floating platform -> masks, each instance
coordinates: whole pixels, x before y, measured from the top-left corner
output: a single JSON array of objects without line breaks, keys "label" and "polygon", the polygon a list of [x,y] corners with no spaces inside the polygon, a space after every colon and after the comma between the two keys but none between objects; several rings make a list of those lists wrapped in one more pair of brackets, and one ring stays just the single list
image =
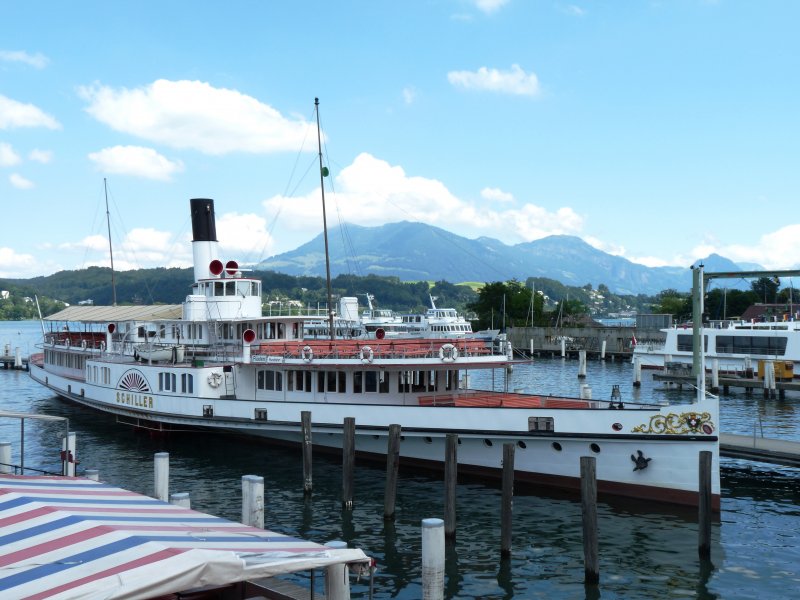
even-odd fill
[{"label": "floating platform", "polygon": [[723,456],[791,466],[800,468],[800,442],[734,434],[720,434],[720,454]]}]

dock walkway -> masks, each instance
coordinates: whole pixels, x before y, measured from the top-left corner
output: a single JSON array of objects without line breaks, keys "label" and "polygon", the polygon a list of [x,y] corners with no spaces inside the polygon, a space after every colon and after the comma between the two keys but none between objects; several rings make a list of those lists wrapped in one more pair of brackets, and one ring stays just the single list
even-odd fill
[{"label": "dock walkway", "polygon": [[722,433],[720,437],[720,455],[728,457],[759,461],[796,467],[800,467],[800,442],[759,437],[748,435],[728,434]]}]

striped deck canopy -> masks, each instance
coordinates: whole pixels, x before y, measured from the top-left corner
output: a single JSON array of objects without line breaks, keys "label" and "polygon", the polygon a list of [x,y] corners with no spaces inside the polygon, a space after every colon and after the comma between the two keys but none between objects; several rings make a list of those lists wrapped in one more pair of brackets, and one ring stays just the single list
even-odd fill
[{"label": "striped deck canopy", "polygon": [[0,475],[0,598],[149,598],[205,586],[221,585],[343,563],[368,562],[368,557],[358,549],[332,549],[315,543],[244,525],[167,503],[105,484],[81,478]]}]

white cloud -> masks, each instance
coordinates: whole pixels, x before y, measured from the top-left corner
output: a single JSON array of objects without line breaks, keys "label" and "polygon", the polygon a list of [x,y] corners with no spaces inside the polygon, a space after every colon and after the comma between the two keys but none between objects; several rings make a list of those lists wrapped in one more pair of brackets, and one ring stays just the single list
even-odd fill
[{"label": "white cloud", "polygon": [[[191,148],[210,155],[220,155],[233,152],[265,153],[289,150],[295,151],[302,146],[310,125],[302,120],[290,120],[283,116],[274,108],[238,91],[214,87],[207,83],[198,81],[170,81],[161,79],[141,88],[132,89],[122,88],[116,89],[98,84],[79,88],[79,95],[90,103],[86,109],[91,116],[115,130],[131,134],[147,140],[164,144],[174,148]],[[311,152],[317,146],[308,145]]]},{"label": "white cloud", "polygon": [[582,17],[586,15],[586,11],[580,7],[576,5],[567,5],[562,8],[563,12],[569,15],[577,17]]},{"label": "white cloud", "polygon": [[493,201],[506,203],[514,201],[514,197],[511,193],[505,192],[498,188],[488,188],[488,187],[481,190],[481,196],[485,199]]},{"label": "white cloud", "polygon": [[[151,228],[136,228],[127,233],[123,240],[114,244],[114,268],[121,271],[141,268],[164,267],[175,267],[184,268],[192,265],[192,257],[188,235],[184,240],[177,240],[172,232],[161,231]],[[75,268],[84,268],[90,266],[110,266],[107,238],[101,235],[91,235],[77,242],[60,244],[57,248],[63,253],[73,253],[80,262]]]},{"label": "white cloud", "polygon": [[417,94],[416,90],[412,87],[405,87],[402,92],[404,102],[408,105],[412,104],[416,99]]},{"label": "white cloud", "polygon": [[221,250],[234,254],[229,258],[242,262],[245,254],[269,252],[273,243],[271,235],[267,232],[265,218],[254,214],[226,213],[216,219],[216,227]]},{"label": "white cloud", "polygon": [[[344,222],[370,226],[403,220],[419,221],[444,228],[463,235],[485,235],[496,237],[499,230],[504,232],[504,241],[511,243],[531,240],[553,234],[576,234],[583,228],[583,219],[570,208],[560,208],[554,212],[530,203],[512,209],[496,210],[496,200],[486,206],[470,203],[460,199],[450,192],[442,182],[433,179],[407,175],[401,167],[392,165],[363,152],[336,177],[336,195],[325,194],[329,224],[337,217]],[[316,189],[304,197],[289,197],[277,196],[263,201],[268,214],[280,214],[282,226],[310,236],[318,233],[321,229],[320,192]]]},{"label": "white cloud", "polygon": [[31,255],[18,253],[11,248],[5,247],[0,247],[0,277],[5,278],[13,278],[30,277],[32,272],[36,272],[36,259]]},{"label": "white cloud", "polygon": [[51,129],[60,129],[61,126],[56,119],[44,112],[33,104],[26,104],[12,99],[0,94],[0,129],[8,129],[20,127],[43,127]]},{"label": "white cloud", "polygon": [[171,161],[152,149],[136,146],[114,146],[88,155],[89,159],[94,162],[100,172],[126,175],[162,181],[170,181],[173,174],[183,171],[183,163],[179,161]]},{"label": "white cloud", "polygon": [[509,0],[474,0],[474,3],[477,8],[483,12],[489,14],[499,9],[508,3]]},{"label": "white cloud", "polygon": [[20,62],[41,70],[48,64],[49,60],[45,55],[38,53],[32,55],[22,51],[6,51],[0,50],[0,61],[7,62]]},{"label": "white cloud", "polygon": [[0,143],[0,167],[4,167],[13,166],[19,164],[21,160],[18,154],[16,153],[11,145],[7,143]]},{"label": "white cloud", "polygon": [[29,154],[29,160],[37,162],[44,164],[51,162],[53,154],[51,151],[37,149],[33,149]]},{"label": "white cloud", "polygon": [[470,90],[482,90],[516,95],[537,96],[541,93],[538,78],[535,73],[527,74],[519,65],[514,64],[509,71],[502,71],[481,66],[476,72],[466,71],[450,71],[447,76],[450,83],[455,86]]},{"label": "white cloud", "polygon": [[9,180],[12,186],[18,189],[29,189],[34,187],[34,183],[27,179],[16,173],[12,173],[9,177]]},{"label": "white cloud", "polygon": [[792,224],[761,236],[756,244],[748,246],[737,244],[731,244],[727,245],[716,242],[707,242],[697,246],[691,250],[691,258],[685,264],[689,264],[695,260],[706,257],[712,253],[716,253],[735,262],[751,262],[760,264],[769,269],[787,269],[797,265],[800,261],[800,224]]}]

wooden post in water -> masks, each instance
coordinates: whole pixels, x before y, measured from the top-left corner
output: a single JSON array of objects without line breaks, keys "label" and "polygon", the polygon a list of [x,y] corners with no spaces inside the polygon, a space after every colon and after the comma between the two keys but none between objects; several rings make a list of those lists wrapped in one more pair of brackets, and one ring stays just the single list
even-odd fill
[{"label": "wooden post in water", "polygon": [[634,361],[633,386],[636,387],[641,387],[641,363],[639,357],[634,357],[633,361]]},{"label": "wooden post in water", "polygon": [[566,342],[564,337],[562,337],[561,340],[561,358],[565,358],[566,354]]},{"label": "wooden post in water", "polygon": [[154,455],[154,478],[155,498],[164,502],[167,502],[169,498],[169,453],[165,452],[159,452]]},{"label": "wooden post in water", "polygon": [[11,442],[2,442],[0,445],[0,474],[9,474],[13,473],[13,467],[11,463]]},{"label": "wooden post in water", "polygon": [[242,477],[242,523],[249,526],[263,529],[264,525],[264,477],[253,475],[246,475]]},{"label": "wooden post in water", "polygon": [[720,385],[719,382],[719,359],[712,359],[712,371],[711,392],[715,394],[718,393]]},{"label": "wooden post in water", "polygon": [[[349,571],[345,562],[327,566],[325,572],[325,598],[332,600],[350,600],[350,594]],[[324,543],[325,546],[332,549],[346,549],[348,546],[346,542],[337,540]]]},{"label": "wooden post in water", "polygon": [[302,440],[303,472],[303,486],[304,494],[311,494],[313,485],[312,476],[312,443],[311,420],[311,411],[301,411]]},{"label": "wooden post in water", "polygon": [[395,513],[397,481],[398,477],[400,453],[400,446],[401,426],[398,424],[391,424],[389,428],[387,447],[386,479],[385,494],[384,519],[389,520],[394,519]]},{"label": "wooden post in water", "polygon": [[503,446],[502,497],[501,516],[501,557],[507,557],[511,556],[513,509],[515,444],[511,443],[505,443]]},{"label": "wooden post in water", "polygon": [[445,537],[443,519],[433,518],[422,519],[422,599],[427,600],[443,600],[444,594],[445,548]]},{"label": "wooden post in water", "polygon": [[586,377],[586,350],[579,350],[579,359],[578,378],[582,379]]},{"label": "wooden post in water", "polygon": [[355,450],[355,417],[345,417],[343,429],[343,440],[342,444],[343,456],[342,504],[347,509],[352,509],[353,505],[353,484],[354,472]]},{"label": "wooden post in water", "polygon": [[598,526],[597,519],[597,506],[596,457],[580,457],[580,464],[583,535],[583,541],[585,572],[584,584],[599,584]]},{"label": "wooden post in water", "polygon": [[175,493],[171,494],[169,502],[174,505],[180,506],[184,508],[190,509],[191,507],[190,495],[186,492],[182,492],[180,493]]},{"label": "wooden post in water", "polygon": [[457,457],[458,435],[453,433],[446,435],[445,464],[445,470],[444,474],[445,484],[445,508],[444,533],[446,537],[455,537],[456,519],[456,494],[457,472]]},{"label": "wooden post in water", "polygon": [[601,348],[600,359],[605,361],[606,355],[607,340],[603,339],[601,344]]},{"label": "wooden post in water", "polygon": [[710,451],[701,451],[699,454],[699,494],[698,509],[699,529],[698,550],[700,558],[709,559],[711,551],[711,512],[712,490],[711,486],[712,454]]},{"label": "wooden post in water", "polygon": [[62,437],[62,474],[66,476],[75,477],[76,458],[77,456],[76,445],[76,432],[68,432],[67,435]]}]

